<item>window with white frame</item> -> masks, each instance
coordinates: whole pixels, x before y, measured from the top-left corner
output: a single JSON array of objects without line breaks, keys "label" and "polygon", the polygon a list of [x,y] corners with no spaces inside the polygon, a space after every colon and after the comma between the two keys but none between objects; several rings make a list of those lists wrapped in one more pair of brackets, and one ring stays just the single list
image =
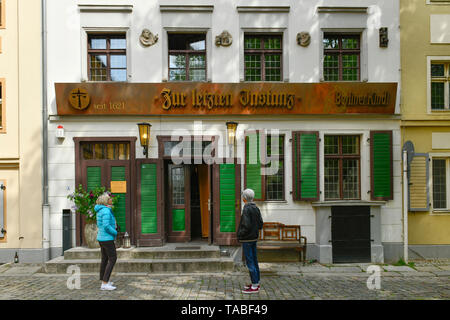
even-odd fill
[{"label": "window with white frame", "polygon": [[450,62],[443,62],[431,61],[430,70],[430,105],[432,111],[441,110],[449,110],[450,75]]}]

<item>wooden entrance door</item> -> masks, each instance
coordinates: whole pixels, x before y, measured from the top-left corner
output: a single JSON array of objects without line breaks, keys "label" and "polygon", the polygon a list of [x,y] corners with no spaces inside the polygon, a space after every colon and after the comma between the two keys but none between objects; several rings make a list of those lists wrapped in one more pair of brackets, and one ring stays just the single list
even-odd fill
[{"label": "wooden entrance door", "polygon": [[366,206],[355,206],[351,207],[344,206],[340,207],[332,207],[332,221],[331,225],[332,241],[332,247],[333,263],[371,262],[371,250],[370,227],[370,207]]},{"label": "wooden entrance door", "polygon": [[[119,196],[119,201],[116,206],[114,213],[122,235],[127,231],[130,236],[132,244],[135,244],[134,219],[132,213],[134,207],[135,191],[135,147],[136,137],[73,137],[75,148],[75,184],[77,188],[81,184],[86,190],[91,190],[97,187],[104,187],[108,190],[111,190],[111,181],[116,189],[112,190],[114,195]],[[85,245],[83,232],[85,223],[84,217],[76,217],[76,240],[77,246]]]},{"label": "wooden entrance door", "polygon": [[190,202],[190,165],[180,165],[168,164],[168,194],[167,213],[169,225],[168,226],[168,242],[189,242],[191,239]]},{"label": "wooden entrance door", "polygon": [[[133,241],[133,230],[131,220],[131,206],[132,208],[130,162],[125,160],[86,160],[81,163],[82,185],[88,192],[98,187],[104,187],[108,190],[111,190],[113,195],[119,199],[114,209],[115,218],[120,230],[119,236],[124,235],[127,231]],[[120,181],[124,189],[118,190],[111,189],[112,184]],[[83,216],[81,223],[80,233],[82,241],[82,245],[84,244],[83,231],[85,222]]]}]

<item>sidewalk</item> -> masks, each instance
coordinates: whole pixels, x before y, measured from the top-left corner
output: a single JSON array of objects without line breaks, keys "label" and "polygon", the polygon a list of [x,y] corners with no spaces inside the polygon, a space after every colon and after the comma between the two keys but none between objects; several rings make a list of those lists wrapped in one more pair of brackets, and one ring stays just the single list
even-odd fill
[{"label": "sidewalk", "polygon": [[238,266],[235,271],[222,273],[158,274],[148,274],[144,273],[134,274],[113,273],[112,280],[118,288],[114,292],[104,292],[99,290],[100,284],[97,274],[82,274],[80,278],[80,289],[70,290],[67,285],[70,274],[46,274],[40,272],[40,265],[8,264],[0,266],[0,299],[5,300],[15,299],[26,300],[97,300],[105,299],[136,300],[148,299],[157,300],[252,300],[256,299],[273,300],[320,300],[324,299],[339,300],[376,300],[395,299],[418,300],[429,299],[450,300],[450,260],[436,260],[434,261],[415,261],[414,268],[403,266],[381,265],[381,288],[377,290],[368,290],[367,283],[370,274],[365,272],[371,264],[355,264],[326,266],[314,263],[303,266],[297,263],[261,263],[261,290],[259,294],[245,295],[241,293],[243,285],[249,282],[248,270],[243,266]]}]

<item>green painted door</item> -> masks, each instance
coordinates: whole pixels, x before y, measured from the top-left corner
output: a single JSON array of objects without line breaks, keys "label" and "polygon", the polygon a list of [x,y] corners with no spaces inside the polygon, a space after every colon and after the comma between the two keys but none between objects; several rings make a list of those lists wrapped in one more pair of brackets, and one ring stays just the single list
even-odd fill
[{"label": "green painted door", "polygon": [[225,162],[221,164],[215,164],[213,167],[213,182],[212,180],[213,190],[212,194],[213,200],[213,232],[212,239],[214,244],[219,245],[238,245],[236,233],[240,221],[241,211],[241,165],[236,163],[227,163]]},{"label": "green painted door", "polygon": [[[111,193],[116,197],[118,197],[118,201],[114,208],[114,213],[116,220],[121,232],[125,232],[127,229],[127,223],[126,219],[127,213],[127,204],[128,200],[127,193]],[[112,165],[110,168],[111,181],[123,181],[127,182],[126,173],[126,166],[116,166]]]},{"label": "green painted door", "polygon": [[190,241],[191,237],[190,229],[190,166],[186,165],[178,165],[168,164],[168,203],[168,219],[169,223],[168,238],[168,242],[185,242]]},{"label": "green painted door", "polygon": [[221,164],[219,169],[220,173],[220,180],[219,184],[220,188],[220,232],[236,232],[236,183],[235,164]]},{"label": "green painted door", "polygon": [[141,234],[145,235],[150,234],[156,234],[158,231],[157,200],[158,189],[157,182],[157,163],[142,163],[140,167],[140,176],[141,180],[140,191],[141,224],[140,226],[141,230]]}]

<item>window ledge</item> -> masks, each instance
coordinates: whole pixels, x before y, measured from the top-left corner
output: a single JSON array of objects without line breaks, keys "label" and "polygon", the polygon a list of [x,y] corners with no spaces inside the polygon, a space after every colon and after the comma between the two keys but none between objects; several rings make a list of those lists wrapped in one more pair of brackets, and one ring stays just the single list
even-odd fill
[{"label": "window ledge", "polygon": [[288,203],[287,200],[262,200],[258,201],[256,200],[254,201],[262,204],[286,204]]},{"label": "window ledge", "polygon": [[450,210],[448,209],[444,210],[432,210],[430,214],[431,215],[450,215]]},{"label": "window ledge", "polygon": [[133,5],[110,5],[90,4],[80,4],[78,5],[80,12],[122,12],[131,13],[133,10]]},{"label": "window ledge", "polygon": [[338,201],[333,200],[329,201],[325,201],[313,202],[311,203],[313,207],[321,207],[340,206],[382,206],[386,204],[386,201],[374,201],[354,200],[340,200]]}]

